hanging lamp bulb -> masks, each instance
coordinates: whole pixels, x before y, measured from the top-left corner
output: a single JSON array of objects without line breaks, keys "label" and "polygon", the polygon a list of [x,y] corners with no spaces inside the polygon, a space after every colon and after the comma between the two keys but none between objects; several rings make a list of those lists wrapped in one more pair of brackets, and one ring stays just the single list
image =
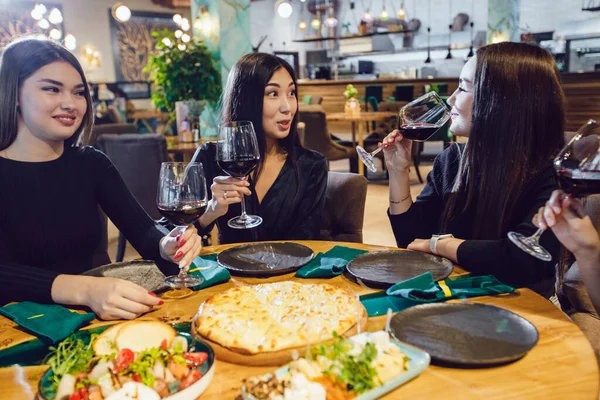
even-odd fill
[{"label": "hanging lamp bulb", "polygon": [[379,17],[381,21],[387,21],[389,18],[389,14],[384,5],[383,9],[380,14]]}]

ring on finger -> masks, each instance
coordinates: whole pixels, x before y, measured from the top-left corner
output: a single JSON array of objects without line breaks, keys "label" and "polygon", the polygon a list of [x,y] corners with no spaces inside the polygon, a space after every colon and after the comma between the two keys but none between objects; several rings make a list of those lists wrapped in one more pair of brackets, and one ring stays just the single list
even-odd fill
[{"label": "ring on finger", "polygon": [[223,199],[227,200],[226,199],[228,198],[227,191],[224,191],[223,195]]}]

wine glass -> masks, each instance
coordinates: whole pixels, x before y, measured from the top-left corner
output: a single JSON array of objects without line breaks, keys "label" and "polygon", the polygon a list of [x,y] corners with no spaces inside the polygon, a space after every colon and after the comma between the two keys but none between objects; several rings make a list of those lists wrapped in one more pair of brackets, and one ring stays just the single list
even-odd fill
[{"label": "wine glass", "polygon": [[[554,164],[560,188],[565,192],[565,197],[582,198],[592,194],[600,194],[600,130],[595,120],[589,120],[559,153],[554,160]],[[531,255],[545,261],[551,261],[552,257],[549,252],[539,244],[539,240],[544,230],[540,228],[533,235],[528,237],[516,232],[509,232],[508,237],[517,247]]]},{"label": "wine glass", "polygon": [[[184,232],[188,225],[195,223],[205,212],[207,203],[207,189],[202,163],[162,162],[159,178],[159,186],[157,196],[157,205],[160,212],[167,220]],[[173,288],[180,289],[197,286],[204,281],[201,277],[188,275],[184,267],[180,265],[180,271],[178,275],[166,277],[165,284]]]},{"label": "wine glass", "polygon": [[[405,138],[420,142],[426,141],[431,137],[447,122],[450,117],[450,109],[445,102],[436,92],[432,91],[420,97],[401,108],[399,112],[398,129]],[[374,157],[382,150],[382,146],[370,153],[360,146],[356,148],[359,158],[372,173],[378,171],[374,162]]]},{"label": "wine glass", "polygon": [[[257,139],[253,125],[251,121],[232,121],[220,125],[218,134],[217,153],[217,162],[220,168],[230,176],[241,180],[245,178],[257,167],[260,157]],[[233,218],[228,221],[228,226],[235,229],[243,229],[254,228],[262,223],[262,217],[254,215],[248,215],[246,211],[244,198],[242,199],[241,206],[241,215]]]}]

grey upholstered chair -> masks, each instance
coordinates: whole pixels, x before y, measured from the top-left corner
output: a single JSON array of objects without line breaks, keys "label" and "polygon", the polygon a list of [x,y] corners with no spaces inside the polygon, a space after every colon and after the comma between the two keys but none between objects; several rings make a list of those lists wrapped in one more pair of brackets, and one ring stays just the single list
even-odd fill
[{"label": "grey upholstered chair", "polygon": [[[151,217],[157,221],[161,216],[156,207],[156,196],[161,163],[167,160],[167,150],[165,137],[158,134],[104,134],[97,138],[97,147],[107,155],[115,165],[127,186],[139,203]],[[126,238],[120,233],[116,262],[122,261],[125,252]]]},{"label": "grey upholstered chair", "polygon": [[362,233],[368,181],[364,176],[358,174],[337,172],[329,172],[326,194],[325,210],[322,223],[320,230],[320,240],[327,240],[362,243],[363,237]]},{"label": "grey upholstered chair", "polygon": [[305,124],[304,133],[304,146],[309,149],[317,151],[323,154],[328,161],[338,160],[347,158],[357,160],[357,154],[355,149],[351,147],[347,147],[339,144],[334,141],[328,131],[327,126],[326,115],[321,106],[313,106],[309,107],[301,107],[299,111],[299,120]]}]

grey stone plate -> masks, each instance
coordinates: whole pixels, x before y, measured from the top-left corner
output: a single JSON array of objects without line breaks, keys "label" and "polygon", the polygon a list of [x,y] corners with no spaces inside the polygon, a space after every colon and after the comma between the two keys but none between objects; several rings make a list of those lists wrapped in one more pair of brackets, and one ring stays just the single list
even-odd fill
[{"label": "grey stone plate", "polygon": [[104,277],[111,277],[123,279],[134,283],[150,291],[156,292],[164,289],[163,283],[165,276],[158,268],[153,261],[137,260],[110,264],[109,264],[86,271],[81,275]]},{"label": "grey stone plate", "polygon": [[219,254],[217,260],[219,264],[228,269],[232,273],[238,275],[265,277],[289,273],[295,271],[307,263],[312,259],[314,254],[311,249],[303,245],[287,242],[277,242],[275,243],[260,243],[237,246],[224,251]]},{"label": "grey stone plate", "polygon": [[397,339],[429,352],[434,363],[468,366],[483,366],[500,364],[518,360],[536,345],[538,338],[538,331],[531,322],[508,310],[484,304],[442,303],[431,303],[412,307],[400,312],[393,317],[390,324],[392,334]]},{"label": "grey stone plate", "polygon": [[354,278],[358,279],[367,285],[382,288],[387,288],[395,284],[417,276],[430,271],[435,281],[447,278],[453,270],[453,263],[447,259],[433,255],[415,251],[382,251],[380,252],[366,253],[359,256],[352,260],[347,266],[347,270]]}]

